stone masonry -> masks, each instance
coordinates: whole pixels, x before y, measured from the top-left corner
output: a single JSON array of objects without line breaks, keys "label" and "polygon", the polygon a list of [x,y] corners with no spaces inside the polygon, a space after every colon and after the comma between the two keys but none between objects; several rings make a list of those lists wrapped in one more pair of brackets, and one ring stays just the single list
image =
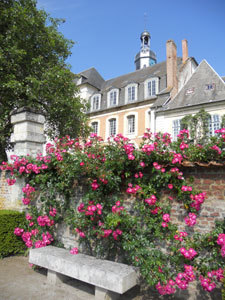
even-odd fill
[{"label": "stone masonry", "polygon": [[[20,156],[25,156],[27,155],[34,156],[38,153],[43,152],[43,145],[45,142],[44,130],[44,126],[45,118],[42,113],[31,110],[33,109],[23,107],[11,113],[11,122],[13,125],[13,133],[11,137],[11,142],[14,143],[14,150],[13,154]],[[22,195],[22,187],[25,185],[23,179],[17,180],[16,184],[12,186],[8,186],[6,182],[7,177],[10,174],[6,172],[0,172],[0,209],[23,210],[24,208],[21,201]]]}]

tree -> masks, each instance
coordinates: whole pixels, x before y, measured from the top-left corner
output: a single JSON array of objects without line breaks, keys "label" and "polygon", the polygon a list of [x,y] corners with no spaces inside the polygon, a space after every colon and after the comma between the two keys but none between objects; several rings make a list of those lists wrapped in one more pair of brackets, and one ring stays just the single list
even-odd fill
[{"label": "tree", "polygon": [[54,137],[55,135],[62,136],[67,134],[73,137],[85,133],[87,128],[86,124],[85,105],[78,96],[78,90],[74,81],[75,76],[70,70],[66,60],[69,56],[73,42],[67,39],[58,31],[58,27],[64,20],[52,18],[43,10],[38,10],[36,6],[36,0],[1,0],[0,3],[0,160],[6,159],[5,151],[11,147],[9,138],[12,130],[10,122],[10,114],[12,110],[25,106],[35,108],[44,112],[46,117],[47,128],[47,132],[50,137]]}]

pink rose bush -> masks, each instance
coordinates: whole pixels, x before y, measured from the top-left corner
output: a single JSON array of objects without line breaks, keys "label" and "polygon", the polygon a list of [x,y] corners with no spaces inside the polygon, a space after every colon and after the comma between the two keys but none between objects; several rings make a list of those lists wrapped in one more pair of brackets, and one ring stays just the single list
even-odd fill
[{"label": "pink rose bush", "polygon": [[[224,159],[225,139],[225,129],[217,130],[217,140],[213,139],[206,145],[195,145],[189,141],[189,131],[185,129],[180,131],[177,142],[172,142],[170,134],[166,133],[160,133],[152,134],[149,129],[143,136],[143,141],[138,150],[127,138],[120,134],[109,138],[108,143],[103,143],[102,138],[93,133],[86,140],[77,138],[73,139],[68,136],[61,138],[57,138],[46,146],[46,155],[38,154],[36,158],[11,156],[11,163],[3,162],[0,169],[9,173],[9,177],[7,181],[9,185],[17,184],[16,178],[24,178],[25,184],[22,190],[23,194],[22,202],[26,207],[26,225],[14,229],[15,235],[22,239],[28,248],[38,248],[48,246],[56,241],[56,230],[61,221],[66,222],[74,234],[78,236],[79,242],[88,253],[99,257],[114,259],[119,258],[125,262],[141,268],[143,277],[163,295],[173,294],[178,289],[184,290],[188,288],[190,281],[199,280],[203,289],[210,292],[216,287],[223,277],[225,249],[225,226],[222,221],[215,225],[215,229],[208,233],[201,233],[195,232],[195,226],[198,226],[198,216],[207,195],[203,192],[196,191],[193,185],[186,179],[182,169],[185,161],[195,162],[197,157],[203,157],[206,162],[214,159],[220,162]],[[175,223],[171,208],[177,201],[186,212],[181,228]],[[74,191],[79,194],[80,186],[84,186],[82,199],[77,204],[77,199],[74,195]],[[78,254],[78,248],[74,247],[69,251],[73,255]]]},{"label": "pink rose bush", "polygon": [[70,252],[70,253],[74,255],[74,254],[78,254],[79,252],[77,247],[75,247],[71,249]]}]

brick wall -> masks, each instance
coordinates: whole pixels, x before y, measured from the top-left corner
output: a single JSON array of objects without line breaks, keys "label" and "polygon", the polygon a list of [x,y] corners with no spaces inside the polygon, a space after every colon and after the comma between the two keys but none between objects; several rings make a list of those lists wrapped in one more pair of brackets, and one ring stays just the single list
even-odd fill
[{"label": "brick wall", "polygon": [[[194,227],[194,230],[202,232],[207,232],[211,230],[214,226],[215,220],[222,220],[225,216],[225,166],[221,167],[191,167],[193,168],[187,167],[183,169],[185,177],[194,177],[194,184],[196,188],[207,193],[206,199],[202,206],[202,208],[197,219],[197,223]],[[20,199],[14,195],[13,195],[15,187],[13,186],[8,186],[6,182],[7,174],[4,172],[0,172],[0,209],[12,209],[14,208],[18,210],[21,202],[22,192],[19,194],[21,195]],[[182,230],[190,231],[190,228],[186,226],[183,221],[185,216],[187,215],[182,205],[176,202],[172,205],[171,217],[171,221],[179,225],[179,229]],[[77,192],[80,195],[75,197],[78,202],[82,196],[79,190],[80,188],[79,186]],[[128,197],[127,202],[133,201]],[[22,184],[17,188],[21,190]]]},{"label": "brick wall", "polygon": [[[204,232],[208,232],[213,229],[215,220],[221,220],[225,218],[225,167],[193,167],[189,168],[187,167],[183,169],[184,175],[186,177],[194,177],[194,187],[206,193],[206,197],[205,201],[202,205],[202,208],[197,219],[197,222],[194,228],[195,231]],[[190,230],[190,228],[183,226],[185,225],[183,221],[186,213],[182,205],[174,204],[172,208],[171,216],[171,220],[179,225],[180,230]]]}]

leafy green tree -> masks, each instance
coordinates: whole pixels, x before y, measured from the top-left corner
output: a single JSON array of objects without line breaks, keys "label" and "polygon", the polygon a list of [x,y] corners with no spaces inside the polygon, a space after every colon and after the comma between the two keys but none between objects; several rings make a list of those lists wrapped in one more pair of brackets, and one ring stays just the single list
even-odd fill
[{"label": "leafy green tree", "polygon": [[10,136],[12,129],[10,122],[10,114],[12,110],[25,106],[35,108],[44,112],[46,117],[47,127],[47,133],[51,138],[56,135],[61,136],[68,134],[74,137],[80,134],[84,135],[87,129],[86,123],[85,106],[80,99],[78,95],[78,90],[74,81],[75,76],[70,70],[66,60],[71,53],[72,41],[67,39],[58,31],[58,27],[64,20],[52,18],[43,10],[37,9],[35,0],[1,0],[0,3],[0,160],[6,159],[5,150],[10,148]]}]

